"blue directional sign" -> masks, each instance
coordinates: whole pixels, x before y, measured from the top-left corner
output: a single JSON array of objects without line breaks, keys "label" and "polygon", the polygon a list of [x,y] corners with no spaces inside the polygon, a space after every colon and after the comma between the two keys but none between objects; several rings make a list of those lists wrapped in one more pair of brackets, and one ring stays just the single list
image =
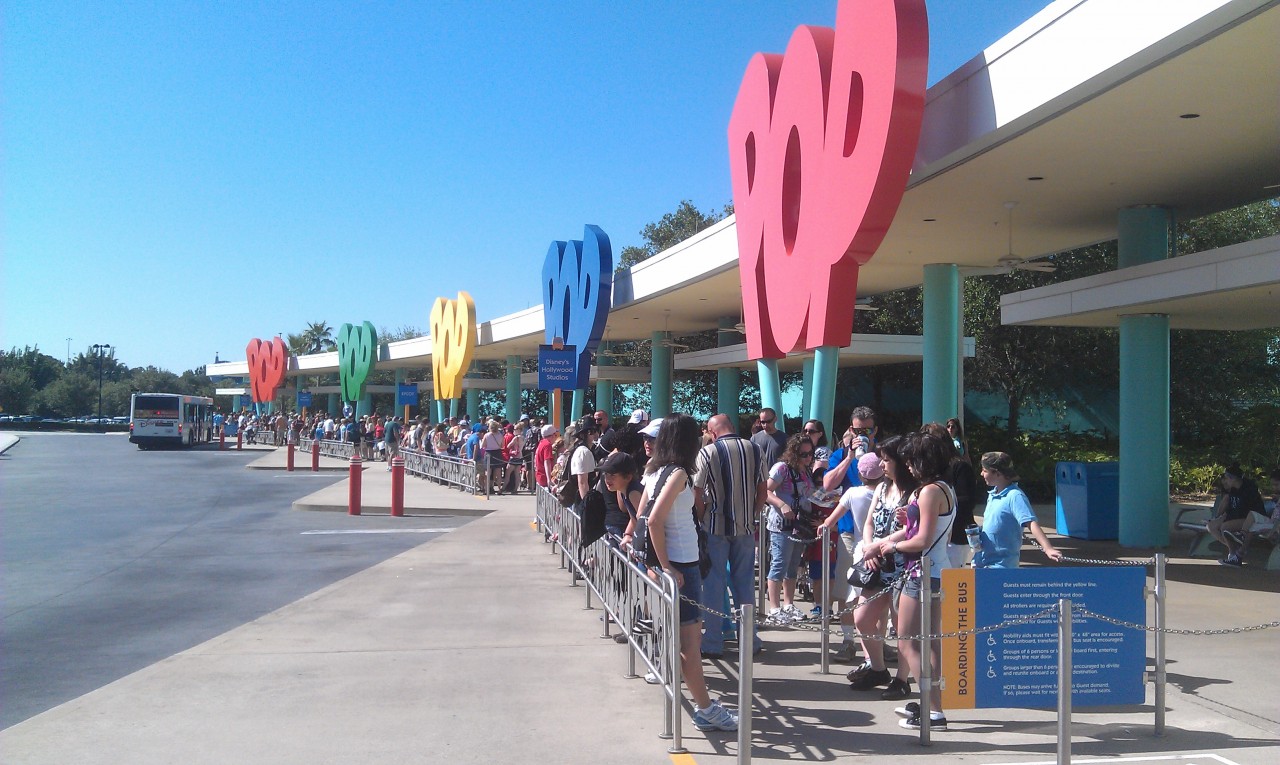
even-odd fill
[{"label": "blue directional sign", "polygon": [[[1145,568],[1136,565],[1101,568],[948,569],[943,572],[943,630],[956,631],[1001,624],[1027,617],[1055,606],[1060,599],[1071,599],[1073,606],[1126,622],[1145,625]],[[1058,660],[1057,613],[1026,624],[943,641],[944,706],[948,708],[1009,708],[1052,707],[1056,704]],[[1145,633],[1099,620],[1078,618],[1073,619],[1071,688],[1073,706],[1137,704],[1144,702]]]},{"label": "blue directional sign", "polygon": [[419,392],[416,384],[410,383],[397,385],[396,407],[413,406],[417,406],[419,402]]},{"label": "blue directional sign", "polygon": [[299,408],[308,408],[312,406],[312,393],[309,391],[299,391],[297,395],[297,404]]},{"label": "blue directional sign", "polygon": [[577,367],[579,360],[577,349],[570,345],[556,350],[552,345],[541,345],[539,349],[538,384],[540,390],[573,390],[578,382],[578,372]]}]

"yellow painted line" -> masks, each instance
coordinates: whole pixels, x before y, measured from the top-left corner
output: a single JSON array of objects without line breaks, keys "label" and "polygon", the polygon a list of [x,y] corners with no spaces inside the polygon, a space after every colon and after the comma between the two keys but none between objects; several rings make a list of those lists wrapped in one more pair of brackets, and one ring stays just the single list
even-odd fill
[{"label": "yellow painted line", "polygon": [[669,755],[673,765],[696,765],[696,761],[691,754],[685,753],[680,754],[671,754]]}]

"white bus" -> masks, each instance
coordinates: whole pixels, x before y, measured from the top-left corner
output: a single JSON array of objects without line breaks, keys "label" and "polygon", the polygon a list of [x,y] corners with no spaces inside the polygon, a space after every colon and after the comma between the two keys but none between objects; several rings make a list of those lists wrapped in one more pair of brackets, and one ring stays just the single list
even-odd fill
[{"label": "white bus", "polygon": [[189,446],[210,441],[212,437],[213,400],[207,397],[162,393],[133,393],[131,401],[130,428],[130,442],[137,444],[140,449],[169,446]]}]

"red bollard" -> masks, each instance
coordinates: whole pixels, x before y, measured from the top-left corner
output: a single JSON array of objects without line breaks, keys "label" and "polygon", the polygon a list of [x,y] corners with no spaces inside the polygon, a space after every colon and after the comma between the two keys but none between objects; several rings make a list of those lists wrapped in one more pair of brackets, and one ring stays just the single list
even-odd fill
[{"label": "red bollard", "polygon": [[219,450],[226,450],[225,441],[225,429],[220,428],[219,433]]},{"label": "red bollard", "polygon": [[287,446],[287,459],[286,470],[290,472],[294,471],[295,453],[295,445],[290,442]]},{"label": "red bollard", "polygon": [[236,450],[242,450],[243,434],[242,430],[238,428],[237,431],[237,435]]},{"label": "red bollard", "polygon": [[363,466],[361,459],[357,454],[350,459],[349,488],[349,500],[348,515],[357,516],[361,514],[361,486]]},{"label": "red bollard", "polygon": [[391,460],[391,516],[396,517],[404,517],[404,474],[405,470],[403,457],[396,457]]},{"label": "red bollard", "polygon": [[319,472],[320,443],[319,439],[314,439],[312,442],[311,457],[311,468],[312,472]]}]

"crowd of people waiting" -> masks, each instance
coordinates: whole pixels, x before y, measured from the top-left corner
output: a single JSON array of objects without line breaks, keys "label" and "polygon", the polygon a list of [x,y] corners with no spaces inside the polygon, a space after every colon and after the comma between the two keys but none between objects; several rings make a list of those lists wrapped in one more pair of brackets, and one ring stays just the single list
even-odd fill
[{"label": "crowd of people waiting", "polygon": [[[720,413],[701,423],[682,413],[651,421],[638,409],[621,429],[613,430],[603,412],[578,420],[562,434],[547,425],[535,450],[534,479],[549,490],[574,480],[580,498],[596,487],[604,496],[604,525],[611,544],[633,555],[654,576],[665,570],[679,587],[683,678],[695,703],[694,724],[702,730],[735,730],[737,715],[708,698],[701,660],[721,658],[733,621],[704,615],[724,612],[733,604],[755,602],[756,533],[767,534],[769,556],[764,575],[768,605],[766,624],[780,627],[838,613],[844,639],[831,658],[856,665],[847,675],[854,692],[879,691],[885,700],[907,700],[912,679],[921,675],[919,643],[900,640],[900,656],[885,644],[895,635],[917,635],[921,622],[921,558],[931,561],[932,592],[939,592],[941,570],[962,565],[1007,567],[1019,564],[1024,530],[1030,532],[1050,560],[1062,558],[1038,524],[1008,453],[983,453],[977,465],[990,491],[981,529],[975,525],[976,471],[958,419],[886,438],[878,430],[874,411],[858,406],[837,442],[829,443],[821,420],[804,421],[800,432],[786,435],[773,408],[759,410],[748,439],[739,434],[736,417]],[[822,526],[831,547],[831,593],[821,592]],[[808,580],[816,605],[807,613],[796,606],[797,582]],[[919,704],[909,703],[897,709],[903,727],[920,728]],[[931,702],[931,728],[947,728],[936,687]],[[709,566],[699,567],[700,537],[704,537]],[[932,651],[933,676],[938,677],[939,645]],[[934,624],[938,623],[940,603],[934,602]],[[757,636],[753,651],[766,649]],[[897,658],[896,674],[887,668]]]}]

